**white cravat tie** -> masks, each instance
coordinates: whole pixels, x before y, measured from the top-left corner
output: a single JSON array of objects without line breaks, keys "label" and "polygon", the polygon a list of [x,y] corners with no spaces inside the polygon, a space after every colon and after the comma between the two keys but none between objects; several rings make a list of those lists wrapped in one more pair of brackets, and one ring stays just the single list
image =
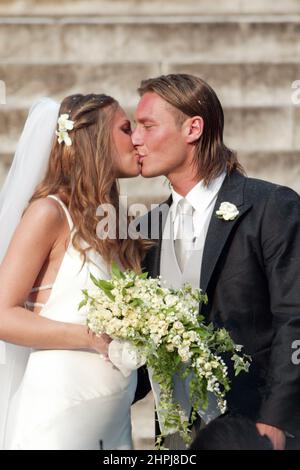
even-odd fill
[{"label": "white cravat tie", "polygon": [[179,201],[177,208],[178,225],[177,232],[175,235],[174,240],[175,251],[178,263],[181,270],[183,272],[186,262],[190,254],[190,252],[193,248],[194,240],[193,217],[194,207],[184,198]]}]

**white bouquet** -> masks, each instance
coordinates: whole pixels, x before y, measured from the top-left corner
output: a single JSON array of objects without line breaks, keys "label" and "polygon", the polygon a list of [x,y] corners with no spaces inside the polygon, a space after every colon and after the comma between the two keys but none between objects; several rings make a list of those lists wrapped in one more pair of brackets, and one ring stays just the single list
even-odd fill
[{"label": "white bouquet", "polygon": [[153,378],[160,386],[159,416],[163,418],[162,437],[170,432],[179,431],[186,443],[190,443],[189,422],[179,404],[173,402],[173,378],[176,373],[183,378],[191,376],[189,389],[191,404],[193,408],[192,421],[196,418],[196,412],[199,408],[206,409],[208,402],[208,392],[214,392],[221,413],[225,413],[226,407],[225,393],[230,389],[227,368],[221,356],[225,352],[230,353],[236,375],[242,370],[248,371],[250,358],[240,354],[241,346],[235,344],[225,329],[215,329],[212,324],[207,325],[203,322],[204,318],[199,315],[199,304],[207,302],[207,296],[198,289],[193,289],[189,284],[180,289],[173,290],[163,286],[160,278],[147,278],[147,273],[139,275],[131,271],[122,272],[115,263],[112,268],[112,277],[110,281],[92,278],[95,288],[90,291],[83,290],[84,298],[79,307],[88,305],[87,325],[96,334],[106,333],[114,339],[123,340],[131,343],[145,359],[147,366],[153,370]]}]

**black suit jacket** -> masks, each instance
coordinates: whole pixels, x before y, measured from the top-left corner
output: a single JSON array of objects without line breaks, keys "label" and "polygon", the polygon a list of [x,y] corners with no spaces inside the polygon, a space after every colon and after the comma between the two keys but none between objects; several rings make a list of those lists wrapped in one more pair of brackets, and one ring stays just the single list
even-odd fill
[{"label": "black suit jacket", "polygon": [[[252,362],[249,373],[242,373],[235,378],[231,364],[228,360],[231,389],[227,396],[228,412],[239,413],[261,422],[272,425],[294,434],[300,433],[300,365],[292,364],[293,342],[300,339],[300,198],[295,192],[288,188],[259,180],[248,178],[235,171],[231,175],[227,175],[220,190],[207,233],[202,262],[200,288],[208,294],[209,303],[202,307],[201,312],[208,322],[212,322],[218,327],[225,327],[230,333],[235,342],[244,346],[244,352],[252,356]],[[148,253],[144,263],[144,269],[153,278],[160,274],[161,237],[167,213],[167,209],[159,217],[159,241]],[[235,204],[240,212],[234,221],[225,221],[216,217],[215,212],[224,201]],[[141,397],[147,390],[145,374],[142,370],[138,372],[143,385],[139,386],[137,396]],[[141,220],[141,227],[147,220],[149,231],[151,228],[151,216],[155,215],[152,211]],[[171,197],[167,202],[167,208],[172,202]]]}]

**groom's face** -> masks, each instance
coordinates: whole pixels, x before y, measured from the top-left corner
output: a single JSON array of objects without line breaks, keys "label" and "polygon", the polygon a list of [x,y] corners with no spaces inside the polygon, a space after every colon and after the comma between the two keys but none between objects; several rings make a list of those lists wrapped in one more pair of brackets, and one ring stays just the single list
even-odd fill
[{"label": "groom's face", "polygon": [[173,173],[178,172],[185,164],[187,149],[187,144],[185,140],[185,135],[182,126],[177,123],[175,109],[161,97],[153,92],[147,92],[141,98],[135,113],[136,127],[132,134],[132,141],[139,154],[139,159],[141,166],[141,174],[145,177],[152,177],[162,175],[170,178]]}]

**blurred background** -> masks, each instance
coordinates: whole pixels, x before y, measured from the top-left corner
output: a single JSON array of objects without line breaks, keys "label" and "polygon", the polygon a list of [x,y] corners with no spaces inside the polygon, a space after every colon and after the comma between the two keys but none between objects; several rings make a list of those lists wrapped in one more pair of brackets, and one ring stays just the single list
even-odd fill
[{"label": "blurred background", "polygon": [[[30,105],[40,96],[50,96],[59,100],[71,93],[105,92],[117,98],[131,116],[138,99],[136,91],[140,80],[162,74],[183,72],[198,75],[208,81],[218,94],[225,111],[225,143],[236,150],[248,175],[287,185],[300,193],[300,0],[150,0],[0,0],[0,188],[10,165],[13,154]],[[121,191],[135,201],[157,203],[168,196],[169,189],[163,178],[145,180],[138,178],[121,182]],[[134,435],[136,448],[151,448],[153,444],[153,402],[150,394],[145,401],[134,406]]]}]

